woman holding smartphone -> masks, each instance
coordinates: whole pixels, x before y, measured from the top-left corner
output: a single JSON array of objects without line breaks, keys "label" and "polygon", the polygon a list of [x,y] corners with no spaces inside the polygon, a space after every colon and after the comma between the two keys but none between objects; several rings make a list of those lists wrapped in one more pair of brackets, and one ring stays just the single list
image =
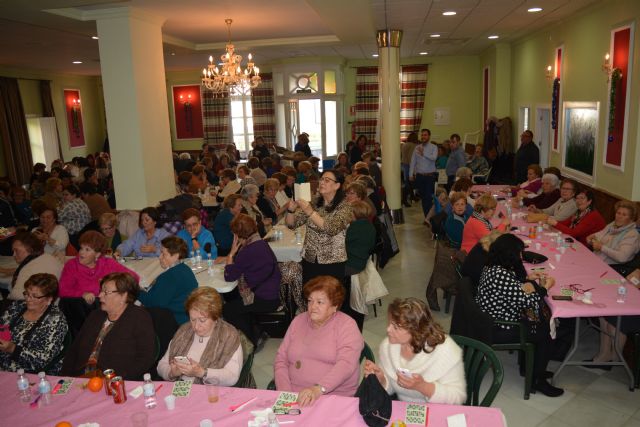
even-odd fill
[{"label": "woman holding smartphone", "polygon": [[178,330],[171,341],[167,351],[159,362],[157,368],[158,374],[164,379],[169,381],[184,380],[192,380],[196,383],[201,384],[207,379],[217,378],[220,386],[232,386],[238,381],[243,363],[243,354],[240,335],[236,329],[221,318],[222,310],[222,300],[216,289],[205,287],[195,289],[185,301],[185,308],[189,315],[189,322],[182,325]]}]

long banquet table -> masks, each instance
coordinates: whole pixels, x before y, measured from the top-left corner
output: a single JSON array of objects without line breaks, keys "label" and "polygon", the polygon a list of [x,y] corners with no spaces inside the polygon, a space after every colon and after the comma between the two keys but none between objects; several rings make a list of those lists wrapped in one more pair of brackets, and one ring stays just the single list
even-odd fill
[{"label": "long banquet table", "polygon": [[[302,258],[302,243],[304,240],[306,228],[303,226],[299,228],[302,238],[300,243],[296,243],[295,236],[295,231],[288,228],[285,224],[280,223],[269,231],[265,237],[274,253],[278,262],[285,262],[289,261],[300,262]],[[278,240],[274,240],[274,233],[276,229],[283,231],[283,238]]]},{"label": "long banquet table", "polygon": [[[172,392],[173,383],[156,381],[156,389],[162,384],[162,388],[157,392],[158,406],[152,410],[145,409],[143,396],[136,399],[129,396],[124,404],[117,404],[102,390],[95,393],[80,387],[88,381],[76,377],[67,394],[52,396],[52,405],[31,409],[28,403],[23,403],[17,398],[16,373],[0,372],[0,391],[4,397],[3,406],[2,425],[10,426],[51,427],[63,420],[77,426],[82,423],[96,422],[102,427],[131,425],[130,417],[134,414],[142,411],[148,413],[148,425],[162,427],[197,427],[202,419],[211,419],[215,427],[237,427],[246,426],[248,421],[254,419],[250,412],[272,406],[280,393],[276,391],[221,387],[218,403],[209,403],[205,386],[194,384],[188,397],[176,399],[176,408],[169,412],[164,403],[164,398]],[[358,411],[358,402],[356,398],[333,396],[322,396],[313,406],[301,409],[301,415],[277,415],[280,422],[292,421],[294,426],[314,427],[343,426],[366,427]],[[500,409],[480,407],[428,404],[428,427],[447,427],[447,416],[464,413],[468,427],[505,427],[506,423]],[[404,419],[407,403],[393,401],[392,421]],[[231,413],[229,406],[242,403],[255,397],[256,399],[239,412]],[[127,393],[143,383],[127,380],[125,386]],[[35,382],[37,378],[32,374],[27,376],[30,382]],[[48,377],[53,385],[61,377]]]},{"label": "long banquet table", "polygon": [[[522,231],[521,226],[527,229],[534,224],[526,223],[526,209],[512,209],[516,220],[512,220],[512,226],[520,228],[512,231],[526,243],[528,250],[544,255],[549,259],[544,263],[536,265],[525,264],[528,270],[543,268],[546,273],[556,279],[556,284],[549,291],[546,301],[551,311],[552,319],[561,318],[574,318],[576,325],[572,347],[554,374],[553,380],[556,381],[566,365],[586,365],[582,360],[571,360],[579,345],[580,335],[580,319],[585,318],[609,316],[617,317],[616,336],[619,332],[619,326],[622,316],[640,315],[640,290],[627,282],[627,294],[625,303],[617,303],[617,289],[624,278],[603,261],[594,253],[576,240],[570,244],[564,244],[564,255],[555,241],[559,235],[564,239],[569,237],[552,228],[547,228],[536,238],[530,238]],[[473,186],[472,192],[489,192],[499,199],[506,197],[501,191],[506,186]],[[633,391],[633,375],[622,354],[620,349],[616,349],[620,362],[597,363],[624,367],[629,378],[629,387]],[[574,290],[573,301],[552,300],[553,295],[562,295],[562,290]],[[583,303],[583,294],[586,290],[592,293],[591,304]],[[499,201],[498,212],[505,212],[505,201]],[[560,255],[560,262],[556,261],[556,255]],[[540,250],[536,249],[536,243],[540,244]]]}]

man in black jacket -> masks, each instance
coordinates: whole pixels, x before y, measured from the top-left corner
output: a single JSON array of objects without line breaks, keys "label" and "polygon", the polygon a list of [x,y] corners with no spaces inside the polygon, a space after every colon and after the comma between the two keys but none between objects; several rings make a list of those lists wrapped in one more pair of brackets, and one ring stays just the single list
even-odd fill
[{"label": "man in black jacket", "polygon": [[533,133],[529,130],[525,130],[521,135],[521,144],[516,153],[515,158],[515,171],[517,183],[521,183],[527,180],[527,168],[532,164],[539,164],[540,159],[539,150],[535,142],[533,142]]}]

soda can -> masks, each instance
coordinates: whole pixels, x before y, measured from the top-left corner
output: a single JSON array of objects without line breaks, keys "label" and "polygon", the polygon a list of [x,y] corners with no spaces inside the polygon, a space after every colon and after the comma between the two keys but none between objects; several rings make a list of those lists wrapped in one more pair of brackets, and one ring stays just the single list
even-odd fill
[{"label": "soda can", "polygon": [[109,385],[112,378],[115,377],[115,371],[112,369],[107,369],[103,371],[105,390],[106,394],[109,396],[113,395],[110,389]]},{"label": "soda can", "polygon": [[110,380],[109,385],[114,399],[114,403],[119,404],[126,402],[125,382],[123,378],[119,376],[115,376]]}]

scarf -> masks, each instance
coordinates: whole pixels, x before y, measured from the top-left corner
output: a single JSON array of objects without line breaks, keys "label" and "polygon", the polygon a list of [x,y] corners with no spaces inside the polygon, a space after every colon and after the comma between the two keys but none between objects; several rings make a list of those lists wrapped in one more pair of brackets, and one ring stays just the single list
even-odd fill
[{"label": "scarf", "polygon": [[578,212],[573,218],[570,225],[570,228],[575,228],[583,218],[587,216],[586,215],[592,211],[592,208],[590,204],[585,210],[581,212],[579,210]]},{"label": "scarf", "polygon": [[[220,317],[216,322],[204,351],[200,357],[199,364],[205,369],[222,369],[229,361],[240,345],[240,337],[236,329]],[[171,342],[169,350],[169,356],[171,360],[176,356],[186,356],[196,337],[190,323],[185,323],[178,329]],[[195,383],[202,384],[202,378],[194,378]]]},{"label": "scarf", "polygon": [[19,274],[22,269],[30,262],[39,256],[39,254],[29,254],[18,266],[14,272],[12,278],[11,285],[11,289],[13,289],[16,283]]},{"label": "scarf", "polygon": [[473,214],[472,212],[472,217],[476,218],[478,220],[482,223],[484,224],[487,229],[487,230],[492,231],[493,229],[493,227],[491,223],[478,212],[474,210]]},{"label": "scarf", "polygon": [[613,248],[617,248],[627,232],[635,228],[635,221],[625,226],[621,227],[615,226],[615,223],[611,223],[604,229],[604,233],[599,240],[604,243],[607,236],[611,236],[611,240],[606,246]]}]

